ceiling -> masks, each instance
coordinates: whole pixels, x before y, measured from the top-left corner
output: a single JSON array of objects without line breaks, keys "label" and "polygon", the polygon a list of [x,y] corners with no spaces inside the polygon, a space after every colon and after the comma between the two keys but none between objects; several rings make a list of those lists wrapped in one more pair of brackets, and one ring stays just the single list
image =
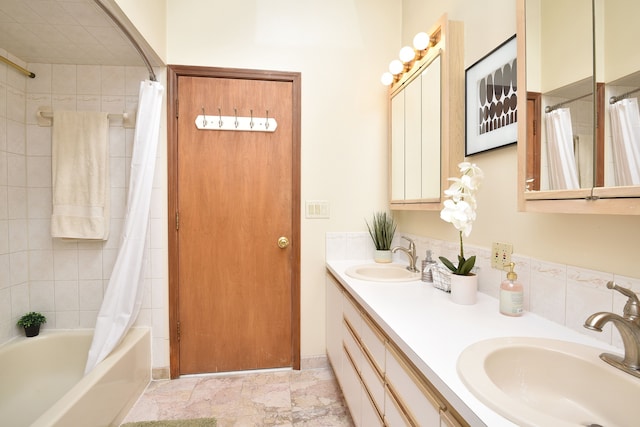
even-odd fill
[{"label": "ceiling", "polygon": [[93,0],[0,0],[0,48],[28,63],[76,64],[81,65],[123,65],[138,66],[145,64],[131,43],[118,27]]}]

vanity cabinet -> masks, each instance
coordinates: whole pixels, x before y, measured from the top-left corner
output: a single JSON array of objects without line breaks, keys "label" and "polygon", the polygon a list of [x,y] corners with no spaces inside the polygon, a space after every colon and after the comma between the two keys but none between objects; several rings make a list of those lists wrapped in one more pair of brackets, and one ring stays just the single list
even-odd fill
[{"label": "vanity cabinet", "polygon": [[389,193],[391,210],[441,210],[443,191],[449,186],[448,177],[457,174],[457,165],[464,158],[464,78],[463,55],[463,26],[462,22],[450,21],[444,15],[430,30],[431,44],[422,57],[412,62],[412,68],[391,85],[389,91],[390,118],[389,145],[389,160],[390,177]]},{"label": "vanity cabinet", "polygon": [[326,277],[327,313],[327,353],[341,388],[355,425],[366,427],[374,426],[445,427],[459,427],[469,425],[456,413],[452,412],[451,406],[438,391],[390,338],[367,312],[328,271]]}]

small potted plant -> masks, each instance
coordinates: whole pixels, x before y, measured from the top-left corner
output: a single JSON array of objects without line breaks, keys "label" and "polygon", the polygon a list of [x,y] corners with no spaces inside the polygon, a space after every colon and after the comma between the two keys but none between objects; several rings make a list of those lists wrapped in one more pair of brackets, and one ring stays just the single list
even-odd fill
[{"label": "small potted plant", "polygon": [[384,212],[376,212],[373,216],[372,224],[370,224],[365,220],[370,235],[374,243],[376,249],[374,259],[376,262],[387,263],[391,262],[391,246],[397,225],[391,214]]},{"label": "small potted plant", "polygon": [[25,314],[18,320],[17,325],[24,328],[26,337],[33,337],[39,335],[40,325],[46,322],[46,317],[40,313],[36,312],[30,312]]}]

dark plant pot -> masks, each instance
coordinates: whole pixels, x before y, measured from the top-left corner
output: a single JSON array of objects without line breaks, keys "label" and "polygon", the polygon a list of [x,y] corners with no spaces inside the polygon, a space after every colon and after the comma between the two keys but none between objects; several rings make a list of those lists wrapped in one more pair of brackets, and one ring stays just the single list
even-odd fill
[{"label": "dark plant pot", "polygon": [[39,335],[40,325],[32,325],[28,327],[26,327],[24,328],[26,337],[33,337]]}]

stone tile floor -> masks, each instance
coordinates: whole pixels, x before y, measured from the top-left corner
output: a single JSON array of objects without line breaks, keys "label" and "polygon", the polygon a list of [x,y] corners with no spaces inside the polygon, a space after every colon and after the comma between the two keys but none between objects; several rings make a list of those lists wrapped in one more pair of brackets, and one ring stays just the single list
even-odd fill
[{"label": "stone tile floor", "polygon": [[174,380],[163,380],[153,381],[126,417],[123,423],[137,421],[216,417],[218,427],[281,426],[299,426],[309,427],[332,426],[352,427],[353,423],[332,370],[329,366],[298,370],[261,371],[253,373],[237,373],[225,375],[184,377]]}]

